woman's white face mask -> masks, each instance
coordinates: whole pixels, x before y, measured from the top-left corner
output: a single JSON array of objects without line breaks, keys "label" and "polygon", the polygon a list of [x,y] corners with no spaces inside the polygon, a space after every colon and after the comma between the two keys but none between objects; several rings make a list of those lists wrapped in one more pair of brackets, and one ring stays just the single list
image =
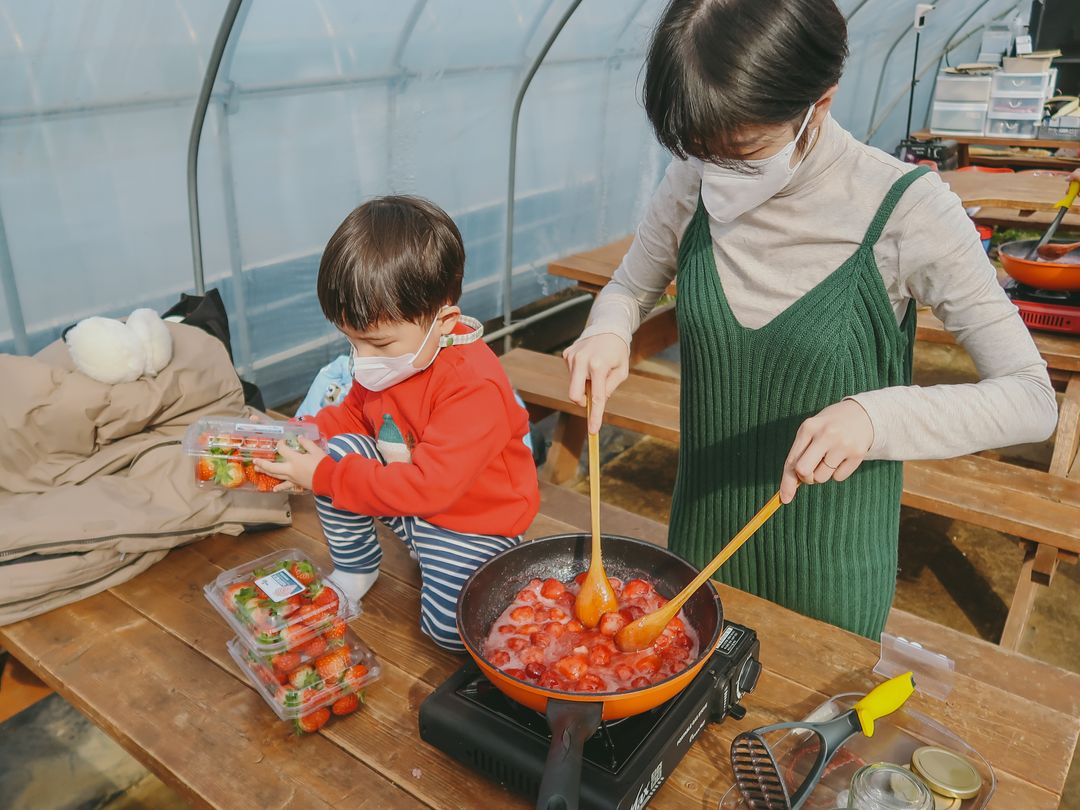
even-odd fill
[{"label": "woman's white face mask", "polygon": [[802,162],[802,158],[793,164],[792,160],[799,140],[808,126],[816,106],[811,105],[794,139],[774,155],[764,159],[744,161],[749,166],[757,171],[747,173],[709,163],[703,164],[701,192],[703,204],[711,218],[720,223],[727,223],[733,221],[743,214],[756,208],[786,187]]}]

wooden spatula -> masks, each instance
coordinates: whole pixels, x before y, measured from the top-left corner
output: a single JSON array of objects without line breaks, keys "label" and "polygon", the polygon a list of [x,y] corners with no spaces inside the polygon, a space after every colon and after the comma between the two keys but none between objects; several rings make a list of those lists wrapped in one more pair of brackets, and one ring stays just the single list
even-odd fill
[{"label": "wooden spatula", "polygon": [[1049,243],[1037,248],[1037,253],[1040,258],[1051,260],[1056,260],[1080,247],[1080,241],[1068,243]]},{"label": "wooden spatula", "polygon": [[780,495],[778,491],[750,520],[746,525],[682,591],[662,607],[624,626],[615,636],[616,645],[622,652],[635,652],[649,647],[681,609],[683,605],[781,506]]},{"label": "wooden spatula", "polygon": [[[618,610],[617,598],[604,570],[601,556],[599,470],[599,433],[588,433],[588,444],[591,520],[592,542],[590,566],[576,599],[575,608],[576,617],[585,627],[592,628],[597,626],[603,613]],[[586,419],[591,420],[592,400],[592,389],[590,381],[586,386]]]}]

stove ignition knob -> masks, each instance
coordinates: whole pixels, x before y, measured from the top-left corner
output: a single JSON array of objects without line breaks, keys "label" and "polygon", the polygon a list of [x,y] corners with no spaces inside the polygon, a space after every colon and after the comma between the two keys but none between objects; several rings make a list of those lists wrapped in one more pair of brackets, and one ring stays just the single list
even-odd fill
[{"label": "stove ignition knob", "polygon": [[728,708],[727,713],[732,718],[737,721],[742,720],[746,713],[746,709],[741,705],[736,703]]},{"label": "stove ignition knob", "polygon": [[761,672],[761,665],[755,658],[747,658],[744,662],[737,677],[735,687],[735,701],[741,700],[742,696],[753,691],[756,685]]}]

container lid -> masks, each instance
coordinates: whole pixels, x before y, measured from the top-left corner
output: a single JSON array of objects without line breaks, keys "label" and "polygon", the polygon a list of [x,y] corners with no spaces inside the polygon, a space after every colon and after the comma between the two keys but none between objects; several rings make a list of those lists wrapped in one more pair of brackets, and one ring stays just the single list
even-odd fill
[{"label": "container lid", "polygon": [[264,457],[273,458],[277,442],[283,440],[299,449],[298,441],[301,436],[317,443],[321,439],[318,428],[314,423],[268,420],[253,421],[222,416],[218,417],[202,417],[189,426],[183,441],[183,449],[188,455],[199,456],[230,455],[235,451],[246,457]]},{"label": "container lid", "polygon": [[1037,72],[1029,72],[1021,73],[1008,71],[1004,71],[993,74],[996,81],[1001,80],[1006,78],[1010,79],[1019,77],[1026,78],[1035,78],[1046,79],[1049,75],[1049,71]]},{"label": "container lid", "polygon": [[244,645],[262,656],[289,650],[305,643],[322,633],[336,621],[353,615],[349,602],[337,587],[325,577],[323,570],[298,549],[283,549],[224,572],[204,588],[205,597],[223,617]]},{"label": "container lid", "polygon": [[243,644],[240,638],[233,638],[227,644],[230,655],[278,717],[283,720],[293,720],[351,694],[357,694],[381,676],[381,668],[374,654],[343,620],[337,620],[325,631],[297,649],[268,656],[258,654]]},{"label": "container lid", "polygon": [[976,796],[982,785],[982,778],[974,766],[964,757],[946,749],[934,746],[925,746],[913,751],[911,764],[913,772],[923,779],[931,790],[947,797],[966,799]]}]

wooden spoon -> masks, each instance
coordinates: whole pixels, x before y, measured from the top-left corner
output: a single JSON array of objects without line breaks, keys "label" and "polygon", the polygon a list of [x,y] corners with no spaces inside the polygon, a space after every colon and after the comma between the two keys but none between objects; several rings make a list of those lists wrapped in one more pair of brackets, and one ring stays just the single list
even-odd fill
[{"label": "wooden spoon", "polygon": [[[604,570],[601,557],[599,472],[599,434],[589,433],[588,442],[592,544],[591,553],[591,563],[575,602],[575,613],[577,618],[585,627],[592,628],[597,626],[603,613],[618,610],[617,598]],[[591,419],[592,401],[591,382],[586,385],[586,418]]]},{"label": "wooden spoon", "polygon": [[1051,260],[1055,260],[1080,247],[1080,241],[1069,243],[1048,243],[1038,248],[1037,253],[1040,258]]},{"label": "wooden spoon", "polygon": [[662,607],[624,626],[615,636],[616,646],[623,652],[635,652],[649,647],[676,615],[685,603],[781,506],[780,495],[778,491],[750,520],[746,525],[682,591]]}]

